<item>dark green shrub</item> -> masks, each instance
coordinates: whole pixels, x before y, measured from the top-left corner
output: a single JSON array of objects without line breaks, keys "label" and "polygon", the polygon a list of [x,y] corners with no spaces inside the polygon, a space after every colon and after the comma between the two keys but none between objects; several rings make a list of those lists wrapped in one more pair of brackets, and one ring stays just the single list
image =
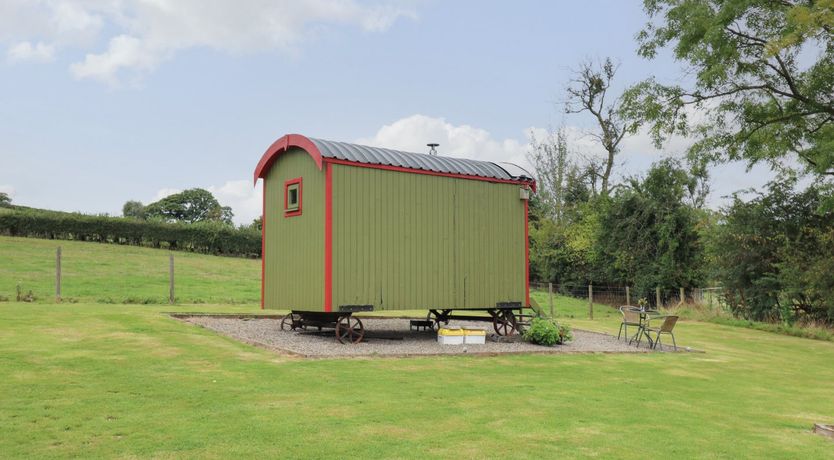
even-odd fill
[{"label": "dark green shrub", "polygon": [[556,344],[562,344],[573,339],[571,330],[568,326],[558,324],[555,320],[543,318],[533,318],[531,325],[523,334],[524,339],[532,343],[547,346],[552,346]]},{"label": "dark green shrub", "polygon": [[201,222],[192,224],[180,223],[167,223],[159,221],[145,221],[137,219],[35,210],[15,210],[11,212],[0,213],[0,234],[4,235],[64,240],[70,240],[133,245],[229,256],[259,257],[261,249],[261,233],[249,227],[238,228],[219,222]]}]

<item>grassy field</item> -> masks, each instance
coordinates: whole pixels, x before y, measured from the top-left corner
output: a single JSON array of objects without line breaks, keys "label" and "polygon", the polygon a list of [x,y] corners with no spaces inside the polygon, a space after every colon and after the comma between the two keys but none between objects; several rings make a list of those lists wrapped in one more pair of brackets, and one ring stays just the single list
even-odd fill
[{"label": "grassy field", "polygon": [[[62,246],[62,295],[66,301],[109,303],[167,303],[169,284],[169,251],[130,246],[81,242],[49,240],[0,236],[0,296],[15,298],[16,283],[20,282],[24,292],[32,291],[40,301],[53,302],[55,291],[55,253],[58,246]],[[260,260],[203,255],[184,252],[173,252],[175,259],[175,289],[178,302],[257,303],[260,298]]]},{"label": "grassy field", "polygon": [[[834,443],[809,432],[813,422],[834,422],[834,343],[692,321],[680,322],[676,330],[678,343],[707,353],[554,355],[303,360],[252,347],[166,316],[164,311],[257,312],[259,262],[177,253],[180,296],[203,300],[226,299],[249,304],[130,305],[94,303],[98,298],[136,296],[165,298],[167,252],[129,247],[64,242],[65,272],[72,267],[64,292],[81,302],[64,304],[0,302],[0,458],[100,457],[209,458],[247,457],[372,458],[578,458],[834,458]],[[0,238],[0,293],[7,295],[18,279],[37,292],[50,293],[55,242]],[[556,317],[576,327],[616,334],[619,318],[617,311],[597,304],[594,320],[588,320],[585,301],[557,297]],[[532,294],[547,309],[546,293]],[[423,316],[423,311],[382,314]]]},{"label": "grassy field", "polygon": [[[640,355],[543,355],[492,357],[442,357],[401,359],[301,360],[254,348],[160,314],[170,306],[0,303],[0,450],[4,457],[156,457],[160,458],[295,457],[327,458],[504,457],[529,458],[579,457],[662,458],[832,458],[832,442],[810,433],[812,422],[834,420],[834,344],[755,331],[694,322],[679,323],[678,341],[708,353]],[[558,298],[557,307],[576,327],[615,332],[616,316],[599,309],[594,322],[577,317],[586,306],[580,301]],[[177,311],[256,312],[253,306],[176,306]]]}]

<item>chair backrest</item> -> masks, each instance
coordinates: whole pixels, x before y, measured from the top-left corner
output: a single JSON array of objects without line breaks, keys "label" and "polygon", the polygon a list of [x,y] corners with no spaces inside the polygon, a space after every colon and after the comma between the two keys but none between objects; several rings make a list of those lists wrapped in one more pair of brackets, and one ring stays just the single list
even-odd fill
[{"label": "chair backrest", "polygon": [[672,332],[677,321],[679,317],[677,316],[666,316],[660,328],[661,332]]},{"label": "chair backrest", "polygon": [[640,311],[632,307],[625,306],[620,308],[623,315],[623,321],[629,323],[640,323]]}]

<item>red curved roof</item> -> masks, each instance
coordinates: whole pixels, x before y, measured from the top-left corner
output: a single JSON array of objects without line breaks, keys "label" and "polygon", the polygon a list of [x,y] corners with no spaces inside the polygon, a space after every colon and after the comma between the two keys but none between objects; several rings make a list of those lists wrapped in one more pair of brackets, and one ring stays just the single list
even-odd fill
[{"label": "red curved roof", "polygon": [[293,147],[298,147],[309,153],[321,171],[322,165],[322,158],[321,153],[314,143],[308,138],[299,134],[287,134],[277,140],[266,150],[254,171],[254,182],[256,183],[259,178],[264,178],[274,162],[281,154]]}]

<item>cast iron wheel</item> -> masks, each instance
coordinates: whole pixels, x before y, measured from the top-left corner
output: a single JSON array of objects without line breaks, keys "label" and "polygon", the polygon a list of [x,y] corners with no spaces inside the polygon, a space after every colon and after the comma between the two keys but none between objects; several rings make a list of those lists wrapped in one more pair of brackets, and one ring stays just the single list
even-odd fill
[{"label": "cast iron wheel", "polygon": [[300,317],[291,313],[283,317],[281,321],[281,330],[296,330],[299,326]]},{"label": "cast iron wheel", "polygon": [[355,344],[360,342],[364,336],[364,330],[362,322],[357,318],[350,316],[343,316],[339,318],[336,327],[335,332],[337,340],[341,343],[353,343]]},{"label": "cast iron wheel", "polygon": [[447,318],[444,322],[441,316],[435,311],[430,311],[427,315],[426,320],[432,322],[432,329],[437,332],[442,327],[441,323],[448,325],[449,321]]},{"label": "cast iron wheel", "polygon": [[494,314],[493,315],[493,325],[496,332],[499,336],[507,336],[515,334],[517,329],[517,324],[515,316],[511,310],[501,310]]}]

